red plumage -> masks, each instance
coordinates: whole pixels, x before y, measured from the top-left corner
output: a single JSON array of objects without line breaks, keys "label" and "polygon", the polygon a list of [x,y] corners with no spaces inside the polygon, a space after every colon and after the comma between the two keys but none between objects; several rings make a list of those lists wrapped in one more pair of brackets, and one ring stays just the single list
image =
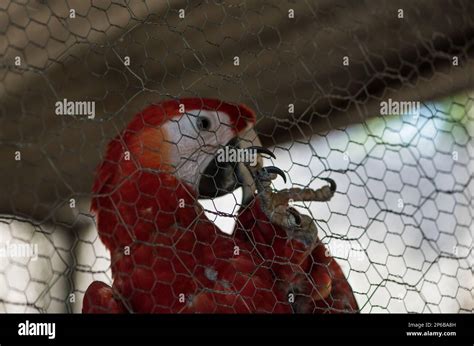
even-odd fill
[{"label": "red plumage", "polygon": [[[290,240],[283,229],[270,223],[261,209],[257,197],[239,216],[239,227],[232,237],[222,233],[205,215],[193,187],[178,178],[170,165],[167,134],[159,130],[166,123],[182,116],[179,111],[182,104],[187,111],[202,110],[225,112],[231,119],[231,131],[236,135],[255,122],[255,114],[247,107],[210,99],[184,99],[163,102],[149,107],[135,117],[126,129],[109,144],[104,160],[99,166],[93,189],[92,210],[96,214],[99,236],[111,253],[113,283],[112,287],[100,282],[93,282],[86,291],[83,306],[84,313],[121,313],[128,312],[149,313],[206,312],[239,313],[264,312],[268,313],[356,311],[357,307],[352,291],[336,261],[325,255],[325,247],[320,243],[310,248],[295,239]],[[296,295],[296,302],[290,302],[287,295],[294,291]]]},{"label": "red plumage", "polygon": [[[134,312],[258,312],[286,311],[281,303],[287,299],[274,290],[271,273],[262,265],[262,261],[252,256],[245,244],[222,233],[207,218],[197,203],[195,195],[184,185],[168,174],[156,174],[138,171],[123,182],[119,188],[106,197],[102,197],[97,200],[98,216],[98,227],[102,238],[112,251],[112,270],[114,278],[113,290],[116,299],[125,303]],[[234,254],[237,245],[239,254]]]},{"label": "red plumage", "polygon": [[358,312],[358,306],[351,288],[340,267],[336,260],[329,255],[323,243],[318,239],[315,246],[309,246],[296,239],[290,239],[286,231],[279,226],[271,223],[261,208],[260,201],[257,197],[239,214],[235,233],[237,238],[244,242],[247,241],[254,244],[254,251],[263,257],[267,262],[272,264],[271,269],[275,273],[279,289],[285,292],[294,294],[294,310],[299,312],[312,313]]},{"label": "red plumage", "polygon": [[[272,274],[261,258],[253,256],[247,244],[222,233],[205,215],[192,188],[172,175],[158,162],[151,163],[139,149],[147,129],[155,129],[175,114],[179,104],[184,103],[188,111],[195,107],[228,112],[234,115],[235,132],[239,131],[255,119],[253,113],[243,106],[235,106],[212,100],[193,99],[167,102],[157,106],[153,106],[136,116],[127,129],[110,144],[104,162],[100,165],[93,189],[92,209],[97,216],[97,225],[100,237],[111,253],[113,284],[112,289],[103,283],[93,282],[86,292],[83,307],[84,313],[103,312],[234,312],[238,313],[257,312],[291,312],[290,306],[281,291],[277,291]],[[126,150],[141,156],[128,160],[124,156]],[[148,169],[152,163],[156,170],[152,172],[143,168],[144,163]]]}]

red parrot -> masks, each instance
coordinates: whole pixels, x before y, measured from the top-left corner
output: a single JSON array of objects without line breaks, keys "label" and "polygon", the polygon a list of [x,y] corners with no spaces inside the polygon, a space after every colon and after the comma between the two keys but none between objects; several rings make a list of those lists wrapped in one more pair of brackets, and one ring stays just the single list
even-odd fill
[{"label": "red parrot", "polygon": [[[259,139],[252,130],[255,120],[255,114],[247,107],[210,99],[181,99],[150,106],[136,116],[125,130],[110,143],[104,160],[99,167],[93,190],[92,210],[96,215],[100,238],[111,252],[113,283],[112,287],[100,282],[93,282],[86,291],[83,306],[84,313],[116,312],[207,312],[244,313],[259,312],[278,313],[301,312],[356,312],[358,308],[351,289],[336,261],[326,254],[325,246],[319,241],[315,224],[309,216],[301,215],[287,204],[289,200],[328,200],[335,191],[335,183],[329,179],[331,186],[316,190],[291,189],[274,193],[270,187],[272,179],[283,173],[275,167],[261,167],[261,157],[257,167],[215,160],[218,150],[224,146],[241,147],[272,155],[268,150],[257,146],[245,145],[241,139],[247,137],[253,145]],[[232,236],[225,235],[205,215],[198,198],[215,197],[235,190],[240,185],[244,191],[244,204],[238,216],[238,226]]]},{"label": "red parrot", "polygon": [[241,133],[254,125],[255,114],[244,105],[235,105],[211,99],[181,99],[150,106],[135,117],[126,129],[109,144],[104,160],[99,167],[94,185],[91,209],[96,214],[99,236],[111,253],[113,283],[112,288],[101,282],[93,282],[86,291],[83,304],[83,313],[116,313],[127,312],[150,313],[205,312],[229,313],[274,312],[292,312],[284,292],[278,289],[272,273],[264,259],[253,255],[248,243],[224,234],[205,216],[203,208],[197,202],[202,176],[220,148],[229,143]]}]

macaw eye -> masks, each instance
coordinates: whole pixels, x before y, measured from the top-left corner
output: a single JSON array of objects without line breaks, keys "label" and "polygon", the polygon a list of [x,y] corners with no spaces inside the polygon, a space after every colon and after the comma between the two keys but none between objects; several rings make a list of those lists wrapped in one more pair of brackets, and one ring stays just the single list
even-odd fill
[{"label": "macaw eye", "polygon": [[210,119],[206,117],[201,116],[197,118],[197,125],[198,129],[202,131],[202,130],[206,131],[210,129],[211,127],[211,123]]}]

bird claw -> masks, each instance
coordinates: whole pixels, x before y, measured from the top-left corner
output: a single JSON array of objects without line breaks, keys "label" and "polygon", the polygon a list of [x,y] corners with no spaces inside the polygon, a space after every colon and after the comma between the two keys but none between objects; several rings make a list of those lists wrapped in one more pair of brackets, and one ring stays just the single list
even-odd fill
[{"label": "bird claw", "polygon": [[324,180],[328,182],[329,182],[330,186],[329,185],[331,192],[335,193],[337,186],[333,179],[328,178],[321,178],[319,179]]},{"label": "bird claw", "polygon": [[296,227],[300,227],[302,222],[301,215],[296,209],[292,207],[288,207],[287,209],[288,217],[288,222],[290,226]]},{"label": "bird claw", "polygon": [[265,154],[273,158],[274,159],[276,159],[276,156],[268,149],[264,147],[256,146],[251,146],[247,148],[248,150],[255,151],[259,154]]},{"label": "bird claw", "polygon": [[273,176],[270,176],[273,174],[281,176],[285,183],[287,182],[285,174],[282,170],[277,167],[273,166],[266,166],[268,167],[263,167],[259,172],[260,176],[264,171],[264,174],[270,178],[269,180],[273,180]]},{"label": "bird claw", "polygon": [[[327,201],[332,198],[337,186],[333,179],[327,178],[321,178],[329,183],[329,185],[316,190],[310,189],[300,189],[296,188],[277,191],[273,191],[271,183],[277,176],[281,176],[286,184],[286,174],[280,168],[273,166],[262,167],[261,160],[254,166],[247,166],[255,181],[260,202],[262,209],[272,224],[279,226],[286,230],[289,238],[293,239],[297,239],[308,247],[311,247],[317,241],[317,229],[313,219],[307,215],[302,215],[294,208],[289,205],[289,201]],[[260,154],[265,154],[273,158],[276,156],[268,149],[261,147],[254,146],[249,148]]]}]

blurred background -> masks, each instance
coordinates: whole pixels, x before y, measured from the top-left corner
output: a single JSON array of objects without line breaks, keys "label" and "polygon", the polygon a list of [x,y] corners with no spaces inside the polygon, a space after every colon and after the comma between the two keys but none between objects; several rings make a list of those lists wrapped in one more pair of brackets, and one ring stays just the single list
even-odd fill
[{"label": "blurred background", "polygon": [[[321,187],[320,177],[332,177],[338,184],[337,194],[327,203],[298,204],[299,210],[314,216],[322,239],[342,265],[363,312],[473,312],[473,203],[474,141],[474,2],[466,1],[177,1],[0,1],[0,312],[80,312],[84,291],[93,280],[110,281],[110,257],[99,240],[93,217],[89,214],[90,193],[96,165],[101,161],[105,146],[144,106],[174,97],[211,97],[248,105],[257,112],[257,130],[264,144],[273,150],[277,158],[273,163],[288,172],[288,184],[276,180],[274,187]],[[64,99],[95,102],[95,118],[55,115],[55,103]],[[232,212],[239,199],[238,192],[219,201],[202,201],[206,208]],[[381,112],[382,102],[419,102],[418,112]],[[231,228],[233,219],[215,220],[225,232]]]}]

